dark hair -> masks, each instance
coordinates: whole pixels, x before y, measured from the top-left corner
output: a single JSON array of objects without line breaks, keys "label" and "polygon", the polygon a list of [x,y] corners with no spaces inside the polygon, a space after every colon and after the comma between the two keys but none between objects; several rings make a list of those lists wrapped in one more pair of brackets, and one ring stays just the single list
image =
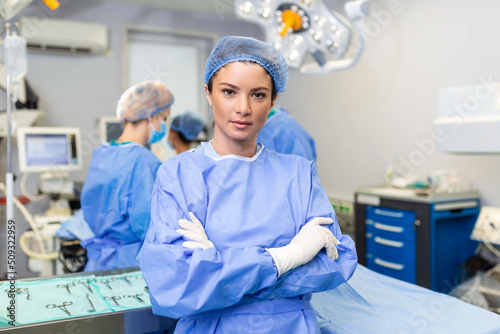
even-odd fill
[{"label": "dark hair", "polygon": [[186,138],[182,133],[172,129],[171,127],[169,131],[174,133],[178,134],[178,135],[180,139],[184,144],[188,144],[192,142],[187,139]]},{"label": "dark hair", "polygon": [[[272,88],[271,94],[271,98],[273,101],[277,94],[276,88],[274,80],[269,72],[266,69],[266,73],[270,76],[271,76]],[[220,68],[210,77],[210,78],[207,85],[208,89],[209,92],[212,93],[213,84],[213,80],[216,75],[217,75]],[[240,62],[246,63],[250,63],[257,64],[257,63],[250,61],[242,61]],[[223,65],[221,68],[224,67]]]}]

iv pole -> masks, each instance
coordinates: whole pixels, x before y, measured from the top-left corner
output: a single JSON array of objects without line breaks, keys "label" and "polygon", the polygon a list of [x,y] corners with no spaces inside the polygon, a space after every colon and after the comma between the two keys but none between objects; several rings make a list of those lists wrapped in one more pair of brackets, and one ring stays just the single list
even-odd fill
[{"label": "iv pole", "polygon": [[[13,226],[15,232],[15,224],[13,212],[13,175],[12,170],[11,133],[12,129],[11,108],[11,79],[9,59],[7,55],[7,51],[4,44],[4,57],[6,73],[6,91],[7,97],[6,101],[7,119],[7,158],[6,187],[6,235],[8,238],[9,234],[10,226]],[[10,265],[8,260],[7,263],[7,272],[18,276],[15,267],[15,261],[12,261]],[[6,36],[9,36],[10,32],[10,24],[6,23]],[[9,254],[9,241],[6,244],[6,254]]]},{"label": "iv pole", "polygon": [[15,33],[11,35],[11,25],[6,23],[5,28],[6,34],[3,41],[5,69],[6,75],[6,101],[7,141],[7,168],[5,186],[0,184],[1,188],[5,188],[6,200],[6,235],[7,273],[10,279],[14,280],[17,276],[15,256],[16,246],[16,224],[14,218],[14,204],[19,206],[20,202],[14,197],[14,179],[12,171],[12,136],[13,132],[12,109],[15,109],[13,102],[17,100],[17,92],[20,81],[26,73],[26,64],[25,57],[26,43],[24,39],[20,37]]},{"label": "iv pole", "polygon": [[[12,254],[13,259],[11,262],[9,251],[16,248],[16,224],[14,220],[14,204],[16,204],[25,216],[32,227],[35,226],[32,218],[24,207],[14,196],[14,179],[12,171],[12,118],[11,111],[14,98],[11,85],[14,76],[14,83],[18,83],[18,78],[22,78],[25,74],[26,68],[25,64],[17,62],[23,58],[24,54],[14,53],[25,50],[26,46],[26,42],[16,36],[11,36],[10,28],[11,28],[10,22],[5,24],[6,35],[3,42],[4,50],[4,59],[6,75],[6,100],[7,142],[7,167],[5,185],[0,182],[0,190],[4,190],[6,195],[6,232],[7,240],[6,244],[7,264],[7,273],[11,279],[15,280],[17,276],[15,256],[15,250]],[[10,11],[7,16],[5,9],[5,5],[10,3],[7,1],[0,1],[3,6],[0,14],[4,20],[10,20],[16,13],[33,0],[24,3],[21,7],[17,7],[15,12]],[[60,5],[58,0],[43,0],[46,5],[52,10],[57,9]],[[44,245],[35,227],[34,232],[39,241],[42,252],[45,253]],[[10,234],[14,236],[14,244],[10,246],[9,239]],[[17,98],[17,85],[14,94]]]}]

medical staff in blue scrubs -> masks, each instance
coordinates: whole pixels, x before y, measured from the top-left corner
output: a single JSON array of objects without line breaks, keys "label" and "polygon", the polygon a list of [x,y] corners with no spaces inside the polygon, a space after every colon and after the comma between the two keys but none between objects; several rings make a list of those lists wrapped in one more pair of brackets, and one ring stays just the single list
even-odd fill
[{"label": "medical staff in blue scrubs", "polygon": [[89,259],[84,271],[92,271],[137,266],[136,257],[144,239],[150,220],[150,199],[157,171],[161,163],[159,159],[145,147],[145,144],[151,144],[160,140],[166,133],[165,122],[170,112],[170,108],[173,102],[173,95],[161,81],[145,81],[131,87],[123,93],[117,104],[117,117],[124,122],[124,130],[118,139],[109,143],[104,143],[94,150],[88,173],[82,190],[81,201],[84,218],[95,236],[82,241],[82,246],[87,249]]},{"label": "medical staff in blue scrubs", "polygon": [[342,235],[331,205],[320,183],[314,163],[298,156],[277,153],[257,143],[257,135],[264,125],[278,93],[283,92],[288,80],[288,68],[284,58],[271,45],[252,38],[228,36],[221,39],[212,51],[205,68],[206,96],[213,109],[215,125],[213,139],[194,150],[185,152],[166,161],[159,169],[152,196],[151,224],[137,259],[148,286],[154,314],[180,319],[174,333],[319,333],[316,315],[310,303],[311,293],[335,288],[350,278],[357,264],[354,242],[347,236]]},{"label": "medical staff in blue scrubs", "polygon": [[263,144],[267,149],[271,149],[281,153],[298,155],[316,163],[316,151],[314,139],[311,136],[300,124],[300,123],[291,116],[286,109],[280,108],[273,108],[269,114],[266,123],[263,128],[258,134],[257,141]]},{"label": "medical staff in blue scrubs", "polygon": [[195,140],[205,127],[204,121],[201,116],[192,111],[188,111],[173,118],[169,129],[168,142],[171,148],[175,149],[177,154],[179,154],[198,146]]}]

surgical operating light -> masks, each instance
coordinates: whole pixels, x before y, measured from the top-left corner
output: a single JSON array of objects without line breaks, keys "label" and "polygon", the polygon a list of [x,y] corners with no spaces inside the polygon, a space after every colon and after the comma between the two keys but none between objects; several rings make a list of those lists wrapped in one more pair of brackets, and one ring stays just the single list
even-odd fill
[{"label": "surgical operating light", "polygon": [[34,0],[1,0],[0,3],[0,15],[3,19],[8,21],[9,20],[13,17],[20,11],[33,1]]},{"label": "surgical operating light", "polygon": [[[14,17],[14,16],[34,0],[0,0],[0,15],[3,19],[7,21]],[[53,10],[57,9],[60,5],[58,0],[43,0],[46,6]]]},{"label": "surgical operating light", "polygon": [[[305,74],[323,74],[335,71],[347,69],[357,63],[364,48],[364,32],[361,20],[369,14],[369,0],[358,0],[346,2],[344,7],[348,20],[340,14],[329,9],[322,0],[235,0],[234,4],[236,15],[245,20],[259,24],[264,28],[267,41],[283,54],[290,68],[296,68]],[[314,59],[312,62],[304,63],[307,54],[311,54]],[[358,36],[357,42],[352,39],[352,26]]]}]

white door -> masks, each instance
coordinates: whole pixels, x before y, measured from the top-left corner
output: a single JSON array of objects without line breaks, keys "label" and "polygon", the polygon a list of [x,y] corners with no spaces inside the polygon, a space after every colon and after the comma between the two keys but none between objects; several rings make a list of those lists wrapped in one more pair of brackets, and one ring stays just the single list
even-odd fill
[{"label": "white door", "polygon": [[[162,81],[174,95],[174,105],[172,106],[170,120],[177,115],[189,111],[197,112],[204,118],[206,122],[210,119],[203,86],[203,78],[204,66],[214,42],[213,36],[203,34],[189,33],[172,30],[164,30],[131,27],[127,29],[127,42],[125,46],[125,56],[126,70],[124,89],[141,81],[153,79]],[[176,154],[167,144],[166,137],[157,145],[152,145],[151,149],[163,161]]]}]

